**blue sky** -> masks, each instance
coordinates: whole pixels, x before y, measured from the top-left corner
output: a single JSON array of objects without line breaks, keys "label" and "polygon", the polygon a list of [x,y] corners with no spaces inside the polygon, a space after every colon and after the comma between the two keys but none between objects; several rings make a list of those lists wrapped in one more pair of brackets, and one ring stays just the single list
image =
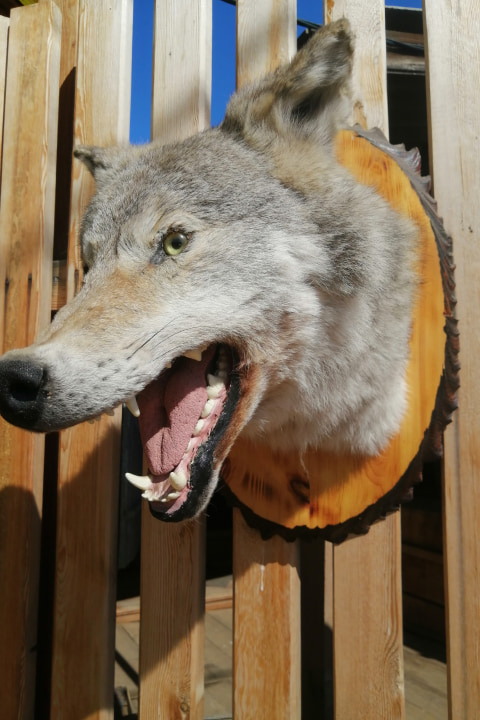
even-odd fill
[{"label": "blue sky", "polygon": [[[133,57],[132,84],[132,101],[130,138],[133,143],[147,142],[150,138],[150,112],[152,65],[153,15],[154,0],[134,0]],[[235,7],[221,0],[212,0],[213,10],[212,108],[211,113],[211,125],[216,125],[222,120],[227,102],[235,87]],[[323,11],[322,0],[297,0],[297,17],[317,23],[322,23]],[[416,8],[421,8],[421,0],[386,0],[386,5]]]}]

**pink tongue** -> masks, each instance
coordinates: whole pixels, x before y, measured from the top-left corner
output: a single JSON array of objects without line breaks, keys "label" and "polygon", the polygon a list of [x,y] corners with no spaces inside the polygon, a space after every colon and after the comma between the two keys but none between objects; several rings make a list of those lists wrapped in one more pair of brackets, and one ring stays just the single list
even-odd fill
[{"label": "pink tongue", "polygon": [[206,375],[208,366],[213,359],[216,348],[212,346],[204,352],[200,362],[183,357],[177,359],[172,370],[167,372],[163,377],[152,382],[138,395],[137,399],[140,411],[139,424],[142,443],[148,462],[150,472],[156,476],[168,474],[177,466],[182,458],[207,399],[206,384]]}]

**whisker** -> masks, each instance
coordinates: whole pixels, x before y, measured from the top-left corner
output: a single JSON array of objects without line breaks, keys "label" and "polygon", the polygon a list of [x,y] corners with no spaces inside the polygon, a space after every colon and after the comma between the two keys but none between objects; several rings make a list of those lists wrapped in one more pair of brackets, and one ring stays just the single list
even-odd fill
[{"label": "whisker", "polygon": [[[171,324],[174,321],[172,319],[171,321],[158,330],[154,332],[135,349],[127,359],[129,360],[138,352],[146,346],[151,342]],[[176,331],[171,333],[168,339],[176,338],[180,335],[184,333],[190,333],[193,331],[203,330],[208,331],[211,329],[207,326],[201,326],[198,325],[185,328],[181,328]],[[162,359],[167,355],[166,351],[159,356],[159,359]]]}]

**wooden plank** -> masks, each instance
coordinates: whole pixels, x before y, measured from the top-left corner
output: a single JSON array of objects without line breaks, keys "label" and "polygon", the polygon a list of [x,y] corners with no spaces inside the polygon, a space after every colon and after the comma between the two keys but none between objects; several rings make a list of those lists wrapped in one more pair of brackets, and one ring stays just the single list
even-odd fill
[{"label": "wooden plank", "polygon": [[187,137],[210,126],[211,68],[212,19],[211,0],[178,0],[174,3],[163,0],[155,0],[153,87],[152,125],[152,138],[167,143]]},{"label": "wooden plank", "polygon": [[353,69],[353,83],[355,106],[353,119],[364,127],[379,127],[388,135],[388,112],[386,100],[386,51],[385,10],[384,3],[379,0],[325,0],[324,11],[324,19],[326,23],[344,17],[348,18],[355,34],[355,59]]},{"label": "wooden plank", "polygon": [[[57,155],[55,215],[54,258],[65,259],[67,255],[70,215],[70,201],[72,158],[72,148],[74,133],[75,71],[76,73],[79,0],[54,0],[62,12],[62,39],[60,77],[60,102],[57,146],[58,150]],[[41,4],[51,0],[37,0]],[[52,311],[59,308],[52,306]]]},{"label": "wooden plank", "polygon": [[[140,655],[140,716],[196,720],[203,718],[204,671],[205,531],[204,519],[180,526],[165,524],[152,517],[145,502],[142,517],[142,552],[141,585],[142,613]],[[152,138],[167,142],[181,139],[204,129],[210,125],[211,51],[212,13],[211,0],[180,1],[156,0],[154,27],[154,57],[152,123]]]},{"label": "wooden plank", "polygon": [[435,195],[446,226],[454,239],[458,309],[461,320],[461,387],[459,393],[459,411],[455,414],[453,425],[445,435],[445,459],[444,488],[447,631],[450,718],[457,720],[480,718],[480,675],[478,671],[480,648],[480,531],[477,514],[480,503],[480,451],[478,442],[480,387],[478,380],[478,359],[480,351],[480,321],[475,309],[480,301],[479,271],[480,267],[480,247],[476,239],[480,226],[480,152],[478,126],[480,107],[480,49],[478,44],[480,17],[476,0],[426,0],[424,4],[426,41],[428,52],[429,114],[431,134],[431,154]]},{"label": "wooden plank", "polygon": [[[117,498],[120,442],[120,410],[112,417],[104,416],[96,425],[84,424],[61,433],[58,466],[59,485],[58,500],[57,554],[53,643],[51,718],[89,717],[104,718],[113,716],[113,692],[115,611]],[[131,0],[115,0],[110,4],[79,0],[75,115],[75,142],[104,145],[128,141],[130,93],[131,40],[133,4]],[[93,187],[87,170],[79,163],[74,163],[73,168],[67,279],[67,295],[73,297],[82,276],[82,264],[78,252],[77,237],[80,219]]]},{"label": "wooden plank", "polygon": [[[301,714],[299,549],[298,543],[288,544],[278,536],[264,542],[258,533],[247,526],[239,510],[234,510],[234,712],[236,720],[246,720],[261,717],[292,720]],[[296,4],[291,0],[256,2],[252,0],[237,0],[237,87],[241,86],[269,72],[292,57],[296,47]]]},{"label": "wooden plank", "polygon": [[236,69],[237,87],[247,84],[272,71],[279,65],[288,62],[296,52],[296,3],[291,0],[264,0],[260,3],[253,0],[237,0],[237,60]]},{"label": "wooden plank", "polygon": [[299,542],[288,543],[278,536],[264,542],[257,531],[248,527],[239,510],[234,510],[234,713],[236,720],[255,720],[259,717],[272,718],[276,720],[299,720],[301,716],[300,637],[300,615]]},{"label": "wooden plank", "polygon": [[426,652],[421,653],[405,646],[405,675],[406,697],[406,712],[408,720],[446,720],[448,714],[446,670],[444,663],[430,656]]},{"label": "wooden plank", "polygon": [[[2,288],[0,315],[0,352],[31,343],[40,329],[49,323],[50,307],[59,75],[61,18],[57,7],[50,5],[15,10],[11,12],[4,128],[0,226],[0,280]],[[7,690],[2,701],[2,715],[7,718],[34,718],[37,617],[43,477],[44,437],[19,430],[0,419],[0,629],[0,674]]]},{"label": "wooden plank", "polygon": [[203,716],[204,637],[205,524],[203,515],[200,520],[171,527],[152,517],[146,502],[143,507],[142,528],[142,563],[141,586],[142,618],[140,629],[140,717],[163,717],[181,720],[185,718],[200,720]]},{"label": "wooden plank", "polygon": [[[334,549],[333,575],[334,593],[334,690],[335,718],[345,720],[367,717],[371,720],[383,720],[387,718],[404,718],[401,588],[401,551],[400,516],[398,512],[373,527],[367,535],[348,542]],[[327,0],[325,7],[326,22],[345,16],[350,20],[356,39],[353,78],[355,102],[354,120],[365,126],[378,126],[388,133],[386,94],[386,72],[384,6],[383,0]]]},{"label": "wooden plank", "polygon": [[5,93],[6,79],[7,57],[8,39],[9,19],[0,15],[0,118],[3,120],[0,123],[0,181],[1,179],[1,160],[3,144],[3,127],[4,109]]}]

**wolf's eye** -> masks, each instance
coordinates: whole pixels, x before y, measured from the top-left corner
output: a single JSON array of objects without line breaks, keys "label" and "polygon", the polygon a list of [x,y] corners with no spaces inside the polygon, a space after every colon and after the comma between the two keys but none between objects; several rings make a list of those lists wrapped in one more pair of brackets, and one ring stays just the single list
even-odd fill
[{"label": "wolf's eye", "polygon": [[175,256],[181,253],[185,248],[188,243],[188,239],[186,235],[178,231],[169,231],[163,239],[163,248],[166,254],[171,256]]}]

